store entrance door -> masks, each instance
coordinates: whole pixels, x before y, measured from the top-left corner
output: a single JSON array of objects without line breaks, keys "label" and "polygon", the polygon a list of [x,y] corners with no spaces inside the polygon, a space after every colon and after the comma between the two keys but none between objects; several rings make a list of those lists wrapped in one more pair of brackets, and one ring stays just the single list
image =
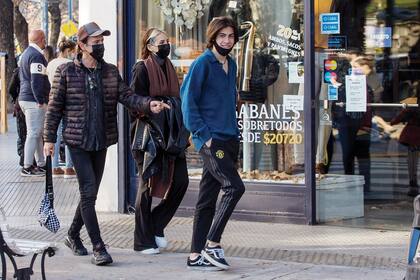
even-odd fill
[{"label": "store entrance door", "polygon": [[320,0],[315,3],[316,51],[316,64],[321,75],[317,85],[318,126],[316,165],[318,174],[317,193],[317,222],[339,225],[392,229],[409,229],[413,215],[412,206],[413,198],[419,191],[417,174],[420,145],[420,112],[417,105],[420,91],[420,0],[378,0],[374,1],[342,0],[334,0],[327,6]]}]

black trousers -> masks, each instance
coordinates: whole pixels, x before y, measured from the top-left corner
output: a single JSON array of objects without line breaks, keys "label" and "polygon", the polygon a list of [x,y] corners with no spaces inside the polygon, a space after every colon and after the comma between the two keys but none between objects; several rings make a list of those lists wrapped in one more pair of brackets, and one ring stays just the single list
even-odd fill
[{"label": "black trousers", "polygon": [[418,147],[414,147],[410,146],[408,148],[408,158],[407,156],[408,164],[409,182],[411,187],[418,187],[417,180],[417,175],[418,157],[419,151]]},{"label": "black trousers", "polygon": [[[237,203],[240,199],[245,191],[244,185],[237,171],[236,163],[239,151],[239,144],[238,140],[222,141],[213,138],[210,149],[205,144],[200,151],[204,164],[202,178],[200,182],[198,200],[196,206],[193,229],[191,253],[200,253],[205,246],[207,240],[215,242],[220,242],[225,227]],[[224,193],[219,204],[217,212],[216,211],[216,204],[221,188]]]},{"label": "black trousers", "polygon": [[[158,247],[155,242],[155,236],[163,237],[165,228],[173,217],[183,198],[188,187],[189,182],[186,159],[185,157],[178,157],[174,163],[174,175],[171,187],[165,199],[162,199],[160,203],[152,209],[152,197],[149,188],[139,188],[137,193],[136,202],[134,242],[134,250],[141,250]],[[140,185],[144,184],[140,178]]]},{"label": "black trousers", "polygon": [[77,207],[73,221],[68,232],[69,236],[73,238],[79,237],[82,226],[85,225],[92,244],[94,246],[103,242],[101,238],[95,207],[96,200],[99,187],[103,174],[107,150],[106,149],[99,151],[86,151],[82,149],[71,147],[69,147],[70,153],[73,161],[79,184],[80,201]]},{"label": "black trousers", "polygon": [[27,129],[26,125],[25,116],[21,110],[17,110],[16,113],[16,121],[18,138],[17,139],[17,152],[20,158],[20,165],[23,166],[24,156],[24,148],[26,139]]},{"label": "black trousers", "polygon": [[355,158],[357,158],[359,167],[359,174],[364,176],[365,181],[364,190],[369,192],[370,186],[370,176],[371,178],[370,169],[370,134],[360,135],[356,135],[361,127],[362,119],[353,119],[346,116],[338,122],[339,137],[342,149],[343,157],[343,163],[345,174],[351,175],[355,174]]}]

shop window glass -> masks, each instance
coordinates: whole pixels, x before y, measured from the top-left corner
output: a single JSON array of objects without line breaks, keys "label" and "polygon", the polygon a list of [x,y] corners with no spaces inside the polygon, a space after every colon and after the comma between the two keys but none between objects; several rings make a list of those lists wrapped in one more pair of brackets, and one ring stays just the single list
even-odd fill
[{"label": "shop window glass", "polygon": [[[137,52],[141,49],[140,38],[149,27],[157,27],[163,29],[168,33],[173,48],[170,57],[175,66],[181,83],[191,64],[205,49],[205,35],[207,24],[213,17],[227,15],[233,17],[240,28],[241,39],[236,46],[232,54],[238,65],[238,89],[241,93],[237,110],[238,122],[242,135],[240,166],[242,177],[249,180],[265,180],[298,184],[303,184],[304,145],[303,92],[303,0],[246,0],[238,1],[216,0],[201,1],[138,1],[136,9],[137,27]],[[200,175],[202,166],[200,155],[190,148],[187,155],[190,176]],[[181,2],[187,4],[176,6],[171,5]]]},{"label": "shop window glass", "polygon": [[[316,160],[318,176],[317,185],[318,206],[317,204],[318,221],[344,224],[399,228],[403,224],[409,228],[412,217],[412,196],[418,191],[417,174],[418,151],[416,147],[419,112],[415,107],[409,108],[409,118],[400,118],[406,109],[402,104],[416,105],[420,87],[420,65],[419,61],[420,43],[420,0],[330,0],[316,0],[315,5],[315,63],[317,71],[316,88],[316,105],[317,149]],[[407,129],[411,124],[414,129]]]}]

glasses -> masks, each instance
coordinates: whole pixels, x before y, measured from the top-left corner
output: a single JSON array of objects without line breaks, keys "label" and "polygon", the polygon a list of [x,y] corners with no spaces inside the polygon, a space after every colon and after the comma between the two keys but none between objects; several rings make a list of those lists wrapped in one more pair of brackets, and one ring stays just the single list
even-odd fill
[{"label": "glasses", "polygon": [[98,87],[97,83],[95,79],[89,75],[88,76],[88,81],[90,90],[96,90]]}]

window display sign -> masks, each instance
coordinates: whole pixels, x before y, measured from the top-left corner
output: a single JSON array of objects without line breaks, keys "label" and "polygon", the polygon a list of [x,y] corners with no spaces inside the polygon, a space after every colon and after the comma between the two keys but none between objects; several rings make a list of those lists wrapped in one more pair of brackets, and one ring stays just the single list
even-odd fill
[{"label": "window display sign", "polygon": [[301,38],[302,38],[301,34],[298,30],[290,28],[284,25],[280,24],[278,29],[276,35],[269,35],[269,47],[283,52],[296,57],[303,55]]},{"label": "window display sign", "polygon": [[300,118],[302,113],[294,108],[299,108],[303,107],[303,96],[293,96],[288,100],[294,100],[289,102],[288,106],[285,104],[272,104],[268,105],[264,104],[256,104],[242,105],[237,113],[238,126],[241,131],[241,142],[248,143],[264,143],[265,145],[284,144],[303,144],[303,122]]},{"label": "window display sign", "polygon": [[299,111],[303,111],[304,109],[304,96],[302,95],[283,95],[283,103],[286,109],[293,109]]},{"label": "window display sign", "polygon": [[324,82],[327,83],[331,83],[331,80],[337,78],[337,74],[336,73],[338,65],[337,60],[333,59],[326,59],[328,60],[324,60]]},{"label": "window display sign", "polygon": [[366,38],[366,46],[369,48],[388,48],[392,47],[392,28],[390,27],[380,27],[368,26],[365,28]]},{"label": "window display sign", "polygon": [[367,92],[366,75],[346,75],[346,112],[366,112],[367,106]]},{"label": "window display sign", "polygon": [[331,116],[329,112],[323,108],[322,108],[319,110],[320,122],[321,125],[330,126],[332,125],[332,121]]},{"label": "window display sign", "polygon": [[347,49],[347,37],[345,36],[336,36],[332,35],[328,37],[328,49],[333,50],[339,51],[343,51]]},{"label": "window display sign", "polygon": [[338,88],[336,86],[332,85],[328,85],[328,100],[333,101],[339,100],[338,99]]},{"label": "window display sign", "polygon": [[330,83],[333,81],[331,80],[336,80],[337,78],[337,74],[334,72],[328,72],[330,71],[326,72],[325,71],[324,78],[325,83]]},{"label": "window display sign", "polygon": [[338,13],[322,13],[324,14],[320,14],[320,18],[319,19],[321,23],[320,25],[321,29],[321,34],[340,34],[340,14]]},{"label": "window display sign", "polygon": [[304,67],[302,62],[289,62],[289,83],[295,83],[299,84],[304,82]]}]

